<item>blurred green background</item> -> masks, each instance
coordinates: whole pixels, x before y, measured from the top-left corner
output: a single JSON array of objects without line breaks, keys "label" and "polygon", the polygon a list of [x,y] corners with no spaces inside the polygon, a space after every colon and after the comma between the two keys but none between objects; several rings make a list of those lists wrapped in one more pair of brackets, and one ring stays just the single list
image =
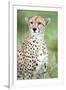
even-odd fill
[{"label": "blurred green background", "polygon": [[58,52],[58,37],[57,39],[58,35],[57,37],[58,33],[58,12],[54,11],[36,11],[32,10],[34,11],[26,10],[22,11],[24,10],[17,10],[17,47],[21,47],[23,42],[24,42],[24,39],[26,35],[29,30],[28,31],[28,27],[25,21],[25,17],[38,16],[42,16],[47,18],[47,17],[51,18],[51,22],[50,23],[47,27],[45,31],[45,40],[47,45],[49,56],[48,73],[49,74],[45,75],[45,78],[57,78],[58,76],[58,54],[57,56]]}]

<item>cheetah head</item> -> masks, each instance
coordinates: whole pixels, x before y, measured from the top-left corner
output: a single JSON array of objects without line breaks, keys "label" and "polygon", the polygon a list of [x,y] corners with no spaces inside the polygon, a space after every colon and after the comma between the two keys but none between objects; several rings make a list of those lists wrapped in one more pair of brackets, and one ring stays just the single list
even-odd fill
[{"label": "cheetah head", "polygon": [[50,18],[45,18],[41,16],[35,16],[28,18],[26,17],[25,19],[28,25],[30,33],[32,34],[30,35],[40,35],[44,34],[45,27],[49,24],[50,20]]}]

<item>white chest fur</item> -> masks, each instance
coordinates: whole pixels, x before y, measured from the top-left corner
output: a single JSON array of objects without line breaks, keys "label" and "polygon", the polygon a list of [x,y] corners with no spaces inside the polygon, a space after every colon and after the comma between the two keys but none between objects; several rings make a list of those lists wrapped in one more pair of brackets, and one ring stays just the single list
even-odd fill
[{"label": "white chest fur", "polygon": [[[48,58],[46,53],[47,51],[46,45],[44,41],[44,38],[42,37],[33,37],[31,40],[32,44],[34,44],[33,47],[34,48],[35,48],[35,50],[36,56],[34,57],[38,56],[37,57],[36,61],[38,65],[36,68],[36,71],[39,72],[41,72],[39,71],[43,69],[45,71],[47,70],[44,68],[44,64],[48,65],[47,64],[48,62]],[[32,42],[35,41],[35,43]],[[35,46],[36,44],[36,47],[34,47]],[[37,48],[38,48],[38,49],[37,50]]]}]

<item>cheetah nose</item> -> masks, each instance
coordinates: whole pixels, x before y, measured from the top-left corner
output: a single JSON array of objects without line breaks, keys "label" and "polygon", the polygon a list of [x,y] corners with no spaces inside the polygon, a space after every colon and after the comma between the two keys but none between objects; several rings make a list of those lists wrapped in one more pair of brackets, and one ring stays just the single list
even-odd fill
[{"label": "cheetah nose", "polygon": [[34,33],[37,29],[35,28],[33,28]]}]

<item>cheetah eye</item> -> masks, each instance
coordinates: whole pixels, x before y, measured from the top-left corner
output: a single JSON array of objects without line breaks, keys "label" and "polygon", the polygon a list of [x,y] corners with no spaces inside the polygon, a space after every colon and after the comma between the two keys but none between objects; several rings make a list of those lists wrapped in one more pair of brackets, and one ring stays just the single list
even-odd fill
[{"label": "cheetah eye", "polygon": [[29,22],[32,24],[33,24],[33,22]]},{"label": "cheetah eye", "polygon": [[38,22],[38,25],[42,24],[40,23],[42,22]]}]

